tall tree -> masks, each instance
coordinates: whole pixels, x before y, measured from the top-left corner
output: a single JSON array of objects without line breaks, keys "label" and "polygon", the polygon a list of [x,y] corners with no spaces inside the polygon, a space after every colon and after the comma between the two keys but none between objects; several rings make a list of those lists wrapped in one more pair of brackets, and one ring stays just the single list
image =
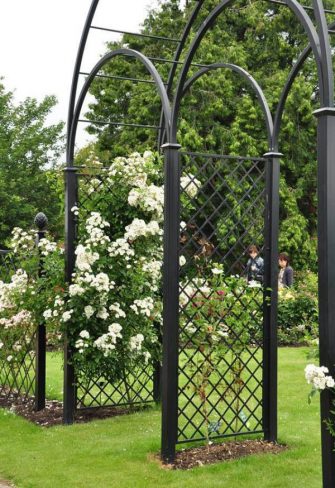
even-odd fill
[{"label": "tall tree", "polygon": [[64,148],[61,134],[64,124],[46,125],[46,119],[56,102],[55,97],[51,96],[46,97],[40,102],[33,98],[28,98],[19,104],[14,101],[13,93],[5,89],[4,85],[0,83],[0,226],[0,247],[5,246],[12,229],[16,226],[25,228],[32,225],[35,214],[39,211],[45,212],[49,218],[51,229],[59,232],[61,224],[60,211],[61,202],[59,198],[59,163],[60,155]]},{"label": "tall tree", "polygon": [[[272,111],[274,111],[287,76],[299,54],[308,43],[308,39],[299,23],[287,7],[260,0],[253,2],[237,1],[229,7],[203,39],[194,59],[194,63],[230,62],[247,69],[263,88]],[[281,133],[281,150],[284,155],[281,166],[281,221],[280,248],[293,255],[297,266],[316,266],[316,157],[315,153],[316,125],[312,112],[318,105],[317,79],[313,60],[309,59],[293,86],[287,102]],[[260,156],[267,150],[264,120],[261,110],[247,84],[235,74],[222,69],[202,77],[193,86],[183,100],[178,136],[184,149],[224,154]],[[88,118],[100,122],[116,122],[159,125],[160,100],[152,84],[115,79],[96,78],[91,91],[97,101],[91,104]],[[133,151],[156,148],[157,142],[157,131],[147,128],[137,128],[91,123],[89,131],[98,135],[97,150],[107,159]],[[191,1],[182,9],[178,0],[163,1],[149,13],[143,25],[142,32],[172,38],[179,38],[196,0]],[[170,41],[124,35],[121,42],[108,45],[110,50],[123,45],[138,50],[150,57],[172,59],[176,44]],[[143,68],[137,61],[117,58],[104,68],[103,73],[108,76],[129,77],[150,80]],[[214,0],[206,0],[192,32],[191,39],[210,10],[218,3]],[[171,64],[155,60],[156,66],[165,82]],[[193,66],[190,73],[197,71],[199,67]]]}]

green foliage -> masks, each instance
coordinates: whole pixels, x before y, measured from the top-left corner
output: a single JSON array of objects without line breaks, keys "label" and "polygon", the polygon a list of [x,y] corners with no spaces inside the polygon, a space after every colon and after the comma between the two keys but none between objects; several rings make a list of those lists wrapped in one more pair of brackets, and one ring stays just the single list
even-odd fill
[{"label": "green foliage", "polygon": [[280,344],[285,345],[291,344],[296,345],[302,343],[313,342],[317,341],[318,335],[318,306],[317,283],[317,277],[314,273],[305,271],[301,276],[301,280],[298,280],[294,288],[286,288],[279,290],[278,317],[278,336]]},{"label": "green foliage", "polygon": [[44,211],[48,216],[51,230],[59,232],[62,226],[60,216],[59,189],[62,184],[62,176],[60,171],[57,172],[57,164],[63,148],[61,137],[62,123],[46,126],[46,119],[57,102],[54,96],[45,97],[40,103],[31,97],[18,104],[14,101],[13,93],[6,90],[0,82],[0,118],[1,122],[0,131],[0,247],[5,246],[13,226],[27,228],[31,226],[35,214],[39,211]]}]

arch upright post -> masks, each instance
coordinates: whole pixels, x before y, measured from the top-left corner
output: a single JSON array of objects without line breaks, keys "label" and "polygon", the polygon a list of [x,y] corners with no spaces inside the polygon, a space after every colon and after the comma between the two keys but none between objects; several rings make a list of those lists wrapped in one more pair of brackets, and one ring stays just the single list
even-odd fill
[{"label": "arch upright post", "polygon": [[[317,142],[318,162],[318,267],[319,289],[319,332],[320,364],[327,367],[331,376],[335,377],[335,248],[335,223],[334,219],[335,211],[335,108],[322,108],[314,112],[318,120],[318,138]],[[327,389],[321,393],[321,427],[322,451],[323,488],[335,488],[335,444],[334,439],[326,425],[327,420],[335,421],[334,408],[335,394]]]},{"label": "arch upright post", "polygon": [[178,425],[178,355],[179,349],[178,345],[179,325],[179,247],[180,225],[180,205],[179,201],[180,185],[180,177],[179,144],[166,143],[162,147],[165,153],[165,166],[164,170],[165,180],[164,227],[164,251],[163,284],[163,357],[162,380],[162,429],[161,452],[163,461],[168,463],[174,460]]},{"label": "arch upright post", "polygon": [[[77,204],[78,185],[77,172],[77,168],[68,163],[65,169],[65,237],[65,278],[67,283],[71,282],[75,264],[76,221],[74,213],[71,209]],[[74,368],[72,364],[72,353],[66,335],[64,341],[64,389],[63,412],[63,422],[70,425],[74,420],[74,414],[76,406],[76,400],[75,377]]]},{"label": "arch upright post", "polygon": [[278,408],[277,403],[277,371],[278,367],[277,336],[278,281],[278,245],[279,223],[279,178],[280,172],[279,159],[282,154],[275,152],[269,152],[264,155],[266,162],[266,191],[265,214],[264,277],[264,301],[263,322],[264,326],[263,338],[264,342],[263,347],[263,421],[264,438],[268,441],[277,442],[277,412]]}]

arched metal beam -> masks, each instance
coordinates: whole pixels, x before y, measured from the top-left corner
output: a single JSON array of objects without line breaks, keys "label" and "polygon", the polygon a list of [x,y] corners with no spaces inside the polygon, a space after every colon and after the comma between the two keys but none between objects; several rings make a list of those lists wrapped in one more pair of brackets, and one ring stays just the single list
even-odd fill
[{"label": "arched metal beam", "polygon": [[236,65],[229,63],[212,63],[214,64],[205,67],[200,70],[191,77],[186,83],[183,88],[182,97],[184,96],[186,92],[194,83],[198,79],[202,76],[210,71],[223,68],[226,68],[237,73],[243,77],[248,83],[256,94],[263,112],[265,120],[267,131],[268,142],[269,146],[269,150],[272,150],[273,122],[272,117],[267,101],[261,88],[255,79],[244,69]]},{"label": "arched metal beam", "polygon": [[[173,83],[177,67],[176,61],[179,61],[182,52],[184,48],[192,27],[195,21],[204,2],[204,0],[198,0],[184,29],[180,42],[177,47],[173,59],[174,63],[172,65],[169,72],[167,82],[167,90],[168,96],[170,96]],[[158,136],[158,148],[160,148],[163,142],[165,135],[165,131],[160,130]],[[160,124],[158,125],[162,126],[163,117],[163,113],[161,113]]]},{"label": "arched metal beam", "polygon": [[84,85],[79,95],[74,111],[67,148],[67,165],[72,167],[74,155],[74,148],[78,121],[84,100],[91,85],[96,75],[103,66],[116,56],[125,56],[132,57],[142,62],[142,63],[151,75],[154,81],[161,100],[165,123],[166,130],[168,134],[170,133],[171,115],[171,111],[170,104],[163,81],[155,67],[149,59],[139,52],[131,49],[121,48],[108,53],[100,59],[98,63],[94,67],[85,81]]},{"label": "arched metal beam", "polygon": [[323,85],[324,95],[322,105],[324,106],[333,107],[334,103],[334,82],[332,60],[331,50],[329,40],[328,27],[325,15],[323,4],[321,0],[313,0],[314,9],[314,13],[317,25],[317,29],[319,38],[321,55],[321,59],[324,87]]},{"label": "arched metal beam", "polygon": [[[177,122],[184,85],[186,81],[187,74],[194,56],[201,41],[210,28],[213,26],[216,20],[224,9],[235,0],[223,0],[218,6],[214,8],[205,20],[196,35],[190,47],[184,64],[181,71],[173,103],[172,111],[171,142],[176,142]],[[320,88],[320,97],[324,100],[324,79],[323,68],[321,62],[321,50],[318,35],[311,20],[301,5],[295,0],[286,0],[287,5],[293,12],[303,27],[309,39],[317,65]]]},{"label": "arched metal beam", "polygon": [[[279,137],[282,120],[283,113],[285,108],[285,104],[289,93],[292,86],[304,63],[310,54],[312,50],[311,45],[308,45],[302,52],[299,57],[288,76],[287,80],[283,88],[277,107],[274,119],[273,142],[274,150],[278,152],[279,142]],[[327,30],[335,28],[335,22],[332,22],[327,28]],[[324,100],[324,104],[326,105],[326,100]],[[329,91],[332,92],[331,88]]]},{"label": "arched metal beam", "polygon": [[78,83],[79,75],[80,70],[84,52],[88,36],[92,22],[94,16],[99,2],[99,0],[92,0],[92,1],[85,23],[80,42],[75,63],[72,80],[71,87],[69,105],[68,111],[67,128],[67,137],[69,140],[72,122]]}]

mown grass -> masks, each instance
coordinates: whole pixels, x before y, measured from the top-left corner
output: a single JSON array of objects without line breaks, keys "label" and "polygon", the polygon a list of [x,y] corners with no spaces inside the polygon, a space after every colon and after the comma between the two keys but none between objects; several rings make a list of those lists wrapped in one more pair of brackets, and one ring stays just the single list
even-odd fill
[{"label": "mown grass", "polygon": [[[289,449],[277,455],[256,455],[234,461],[198,468],[185,472],[162,469],[154,455],[159,451],[160,439],[160,413],[158,409],[79,425],[54,427],[47,429],[35,426],[5,410],[0,410],[0,476],[13,482],[18,488],[51,488],[66,487],[103,488],[182,487],[223,488],[282,488],[293,487],[321,488],[321,468],[318,400],[309,407],[307,400],[308,387],[303,379],[303,371],[306,361],[306,349],[286,349],[280,349],[279,388],[279,441],[288,445]],[[60,392],[62,375],[59,358],[53,356],[48,365],[48,386],[49,396],[53,397]]]}]

